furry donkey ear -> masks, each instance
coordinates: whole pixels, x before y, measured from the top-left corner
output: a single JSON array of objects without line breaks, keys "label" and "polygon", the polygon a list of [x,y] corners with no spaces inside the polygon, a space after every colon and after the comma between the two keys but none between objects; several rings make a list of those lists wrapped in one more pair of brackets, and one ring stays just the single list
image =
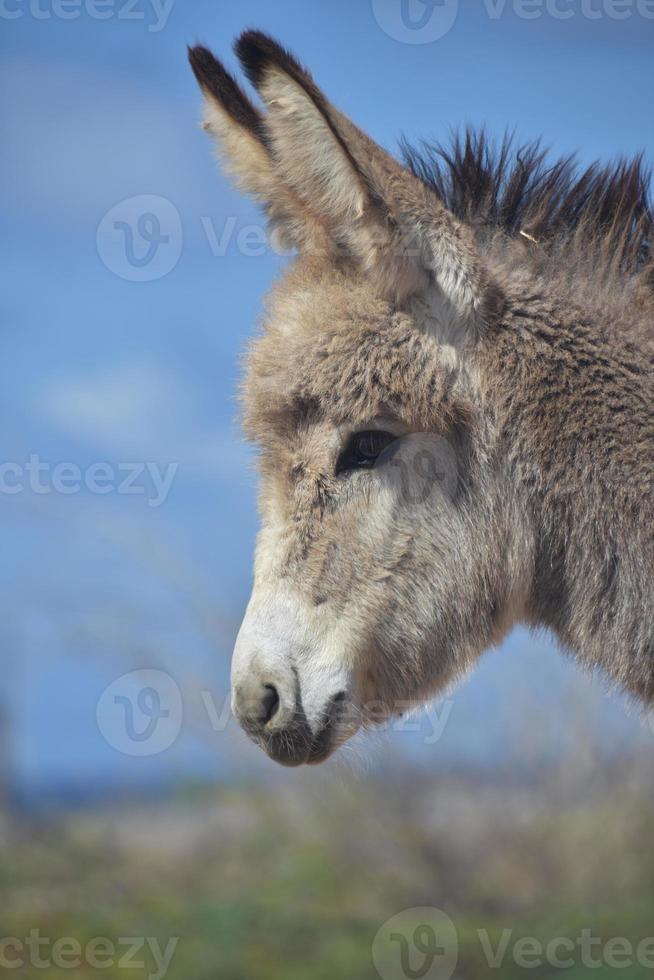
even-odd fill
[{"label": "furry donkey ear", "polygon": [[265,130],[262,117],[235,80],[206,47],[196,46],[188,49],[189,63],[204,96],[204,113],[203,126],[217,141],[219,150],[229,171],[246,191],[266,200],[271,191],[274,180],[269,156],[265,144]]},{"label": "furry donkey ear", "polygon": [[225,169],[235,180],[237,186],[254,197],[264,207],[274,232],[278,234],[283,245],[304,248],[314,246],[316,238],[322,239],[325,233],[309,207],[303,206],[297,197],[284,183],[274,168],[267,145],[267,131],[262,114],[253,104],[233,77],[206,47],[196,46],[188,49],[189,62],[204,96],[203,126],[215,139],[220,159]]},{"label": "furry donkey ear", "polygon": [[450,335],[464,337],[480,328],[498,296],[477,253],[471,230],[456,219],[431,190],[329,103],[308,72],[286,50],[265,34],[249,30],[238,39],[236,49],[245,71],[269,110],[264,121],[267,142],[280,176],[302,201],[309,203],[326,220],[338,245],[345,248],[375,279],[382,292],[399,302],[437,286],[440,319]]}]

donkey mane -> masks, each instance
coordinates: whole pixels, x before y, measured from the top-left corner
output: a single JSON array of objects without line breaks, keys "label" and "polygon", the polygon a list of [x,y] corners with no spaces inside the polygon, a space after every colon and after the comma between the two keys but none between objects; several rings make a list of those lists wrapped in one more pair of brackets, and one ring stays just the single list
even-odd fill
[{"label": "donkey mane", "polygon": [[606,165],[595,162],[581,170],[574,155],[551,161],[539,140],[516,146],[512,135],[506,134],[499,143],[489,139],[484,129],[454,133],[450,145],[422,143],[420,149],[402,141],[403,159],[411,171],[424,182],[458,218],[473,225],[481,236],[501,232],[512,238],[519,236],[560,259],[563,252],[594,260],[595,271],[616,278],[638,277],[650,293],[654,304],[654,252],[652,246],[654,218],[649,191],[652,176],[640,154],[630,160],[622,158]]}]

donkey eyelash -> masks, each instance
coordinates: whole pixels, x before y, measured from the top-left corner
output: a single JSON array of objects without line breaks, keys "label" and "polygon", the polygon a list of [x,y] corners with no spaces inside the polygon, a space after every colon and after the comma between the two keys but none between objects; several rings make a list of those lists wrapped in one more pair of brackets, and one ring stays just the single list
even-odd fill
[{"label": "donkey eyelash", "polygon": [[336,465],[335,476],[356,470],[372,468],[386,448],[397,439],[396,435],[387,431],[374,429],[353,433],[347,445],[340,455]]}]

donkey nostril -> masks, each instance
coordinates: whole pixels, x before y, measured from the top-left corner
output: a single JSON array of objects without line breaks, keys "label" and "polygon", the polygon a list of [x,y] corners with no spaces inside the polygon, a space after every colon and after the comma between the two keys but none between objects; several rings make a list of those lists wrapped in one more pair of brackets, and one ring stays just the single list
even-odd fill
[{"label": "donkey nostril", "polygon": [[274,717],[278,711],[280,702],[279,695],[276,688],[271,684],[266,684],[264,693],[261,701],[262,715],[262,720],[263,724],[268,724]]}]

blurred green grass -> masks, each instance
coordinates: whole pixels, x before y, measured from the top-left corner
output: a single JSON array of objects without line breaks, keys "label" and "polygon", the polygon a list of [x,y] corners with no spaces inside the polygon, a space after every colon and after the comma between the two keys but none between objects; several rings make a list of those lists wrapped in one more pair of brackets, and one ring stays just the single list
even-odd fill
[{"label": "blurred green grass", "polygon": [[[153,937],[163,950],[171,938],[179,937],[167,976],[171,980],[373,980],[378,977],[370,953],[380,925],[403,909],[424,906],[441,908],[454,921],[459,938],[458,980],[488,977],[606,977],[617,974],[628,980],[652,974],[641,966],[587,968],[575,953],[575,967],[565,970],[543,964],[527,970],[513,961],[513,943],[522,937],[575,939],[587,928],[604,941],[623,936],[635,944],[654,934],[654,853],[651,846],[654,806],[649,760],[578,780],[566,772],[529,784],[398,772],[384,780],[308,777],[262,786],[244,786],[184,794],[166,803],[115,805],[108,809],[57,815],[57,819],[6,822],[0,857],[0,936],[25,938],[33,928],[47,938],[75,937],[83,946],[96,937]],[[6,969],[7,975],[62,980],[66,977],[138,980],[156,975],[156,963],[146,950],[143,967],[113,966],[100,970],[89,966]],[[507,956],[498,970],[488,966],[478,932],[485,929],[494,949],[507,929],[512,930]],[[389,977],[405,977],[388,950]]]}]

